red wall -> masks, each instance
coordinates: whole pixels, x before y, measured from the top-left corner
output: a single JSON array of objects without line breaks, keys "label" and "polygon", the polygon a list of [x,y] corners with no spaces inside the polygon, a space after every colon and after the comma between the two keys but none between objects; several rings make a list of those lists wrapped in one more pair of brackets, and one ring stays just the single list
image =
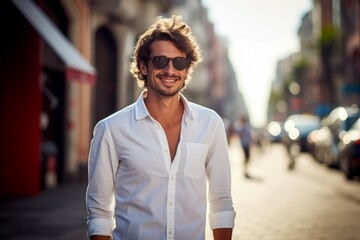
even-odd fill
[{"label": "red wall", "polygon": [[0,75],[0,109],[1,113],[0,132],[0,161],[1,165],[0,170],[0,198],[9,198],[36,195],[40,190],[40,137],[39,118],[41,107],[41,94],[39,85],[40,73],[40,39],[38,35],[32,27],[10,1],[6,1],[0,12],[0,24],[5,31],[2,32]]}]

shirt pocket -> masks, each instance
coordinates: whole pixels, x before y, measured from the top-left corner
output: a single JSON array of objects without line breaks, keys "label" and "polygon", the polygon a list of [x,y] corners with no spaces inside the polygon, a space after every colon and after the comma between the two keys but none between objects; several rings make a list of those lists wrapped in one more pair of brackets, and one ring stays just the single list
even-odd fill
[{"label": "shirt pocket", "polygon": [[189,177],[196,178],[201,176],[204,175],[205,171],[205,163],[209,147],[207,145],[198,143],[187,143],[186,146],[186,160],[184,170],[184,174]]}]

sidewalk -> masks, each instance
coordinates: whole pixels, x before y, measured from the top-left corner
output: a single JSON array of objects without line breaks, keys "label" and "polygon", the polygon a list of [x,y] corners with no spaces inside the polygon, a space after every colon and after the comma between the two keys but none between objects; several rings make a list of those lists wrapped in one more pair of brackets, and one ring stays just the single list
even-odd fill
[{"label": "sidewalk", "polygon": [[36,197],[7,201],[0,203],[0,240],[73,240],[71,239],[81,240],[86,239],[86,221],[85,198],[86,183],[82,184],[64,185],[52,190],[48,190],[43,192]]}]

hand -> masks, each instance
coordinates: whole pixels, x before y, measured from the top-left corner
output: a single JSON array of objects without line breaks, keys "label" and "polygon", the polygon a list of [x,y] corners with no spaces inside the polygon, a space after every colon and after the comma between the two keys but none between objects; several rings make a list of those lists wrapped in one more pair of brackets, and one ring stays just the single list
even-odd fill
[{"label": "hand", "polygon": [[213,234],[214,240],[231,240],[232,236],[232,228],[220,228],[218,229],[213,229]]}]

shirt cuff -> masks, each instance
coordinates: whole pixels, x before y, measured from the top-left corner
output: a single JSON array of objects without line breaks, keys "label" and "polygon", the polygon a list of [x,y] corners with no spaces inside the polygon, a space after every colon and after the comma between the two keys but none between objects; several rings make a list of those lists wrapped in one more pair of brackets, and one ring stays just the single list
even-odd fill
[{"label": "shirt cuff", "polygon": [[225,212],[221,212],[209,214],[209,222],[211,229],[224,228],[234,228],[234,222],[236,213],[233,211],[223,211]]},{"label": "shirt cuff", "polygon": [[112,238],[112,233],[115,227],[114,221],[113,221],[106,219],[99,218],[95,218],[88,221],[87,227],[88,231],[87,230],[88,236],[96,235],[105,236],[111,236]]}]

